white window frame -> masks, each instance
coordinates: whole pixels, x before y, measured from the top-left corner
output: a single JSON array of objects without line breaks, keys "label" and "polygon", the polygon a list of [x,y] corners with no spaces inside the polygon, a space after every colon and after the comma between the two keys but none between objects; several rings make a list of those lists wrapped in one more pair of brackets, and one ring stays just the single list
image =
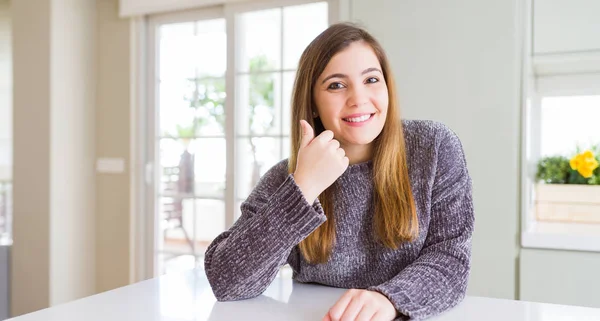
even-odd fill
[{"label": "white window frame", "polygon": [[[521,149],[522,153],[521,162],[522,172],[521,197],[521,209],[522,213],[521,226],[521,245],[525,248],[559,248],[566,246],[576,250],[584,250],[577,248],[580,239],[574,234],[574,238],[568,235],[558,241],[550,235],[536,235],[535,230],[538,222],[533,212],[535,199],[534,193],[536,165],[541,157],[541,115],[542,99],[546,97],[600,95],[600,71],[597,67],[600,60],[600,52],[593,53],[579,53],[535,56],[526,58],[526,71],[523,75],[524,88],[523,111]],[[589,71],[583,71],[587,67]]]},{"label": "white window frame", "polygon": [[[226,18],[227,45],[226,98],[225,105],[226,115],[234,115],[235,86],[229,84],[235,84],[235,51],[228,49],[236,46],[235,15],[244,12],[319,2],[327,2],[329,24],[349,19],[351,15],[350,0],[266,0],[222,5],[180,12],[133,18],[130,24],[131,29],[130,38],[131,49],[130,58],[131,68],[130,72],[131,86],[131,124],[130,177],[131,181],[130,196],[130,251],[130,282],[138,282],[155,276],[156,258],[154,251],[156,243],[155,236],[155,215],[148,215],[148,211],[154,211],[156,198],[154,182],[158,181],[153,161],[157,159],[154,139],[157,126],[155,117],[156,113],[156,87],[154,83],[158,58],[158,51],[154,29],[161,24],[182,22],[194,20],[220,18]],[[225,197],[226,229],[234,223],[236,201],[234,184],[235,166],[235,131],[233,127],[234,117],[227,117],[225,136],[227,144],[226,152],[227,156],[226,193]]]}]

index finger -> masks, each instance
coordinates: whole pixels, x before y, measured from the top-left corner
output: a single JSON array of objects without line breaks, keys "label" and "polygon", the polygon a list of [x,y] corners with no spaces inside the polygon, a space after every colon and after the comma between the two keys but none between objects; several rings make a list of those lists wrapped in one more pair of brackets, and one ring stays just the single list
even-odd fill
[{"label": "index finger", "polygon": [[331,320],[335,321],[340,320],[344,312],[351,301],[353,296],[355,292],[354,290],[349,290],[345,292],[345,293],[332,307],[329,311],[328,315],[329,315]]},{"label": "index finger", "polygon": [[334,133],[330,130],[325,130],[316,137],[316,139],[318,139],[324,142],[328,142],[332,140],[334,137]]}]

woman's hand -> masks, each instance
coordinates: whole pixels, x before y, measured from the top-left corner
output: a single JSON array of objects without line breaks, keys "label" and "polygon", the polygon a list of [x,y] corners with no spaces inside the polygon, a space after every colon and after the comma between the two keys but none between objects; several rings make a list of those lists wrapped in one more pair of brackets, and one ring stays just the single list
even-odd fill
[{"label": "woman's hand", "polygon": [[397,315],[397,311],[391,302],[383,295],[377,292],[364,290],[352,289],[346,292],[328,312],[322,321],[389,321],[395,319]]},{"label": "woman's hand", "polygon": [[346,156],[338,141],[334,139],[334,135],[332,131],[328,130],[323,131],[320,135],[315,138],[313,129],[305,120],[301,120],[301,125],[303,132],[301,144],[298,153],[296,168],[294,178],[309,203],[313,203],[320,194],[344,173],[349,164],[349,160]]}]

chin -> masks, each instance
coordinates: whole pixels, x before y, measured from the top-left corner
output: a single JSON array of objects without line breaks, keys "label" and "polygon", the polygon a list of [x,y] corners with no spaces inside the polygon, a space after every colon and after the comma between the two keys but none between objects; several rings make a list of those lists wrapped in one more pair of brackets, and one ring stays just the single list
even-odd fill
[{"label": "chin", "polygon": [[368,137],[370,138],[352,139],[347,140],[348,144],[355,145],[368,145],[372,143],[375,139],[377,137]]}]

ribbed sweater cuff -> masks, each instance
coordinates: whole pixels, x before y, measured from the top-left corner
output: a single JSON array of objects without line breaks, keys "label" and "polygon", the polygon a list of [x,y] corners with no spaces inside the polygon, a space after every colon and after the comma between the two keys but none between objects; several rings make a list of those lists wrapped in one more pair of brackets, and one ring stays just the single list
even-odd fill
[{"label": "ribbed sweater cuff", "polygon": [[[308,203],[299,187],[296,183],[291,173],[272,196],[268,206],[271,210],[263,214],[272,218],[279,217],[281,220],[281,226],[287,228],[289,233],[293,233],[303,239],[311,233],[327,219],[319,202],[317,201],[312,205]],[[271,211],[278,211],[280,213],[271,213]]]},{"label": "ribbed sweater cuff", "polygon": [[411,302],[410,296],[405,293],[401,292],[394,292],[390,287],[382,285],[367,288],[367,290],[372,291],[378,292],[382,294],[387,297],[401,315],[393,320],[395,321],[408,320],[415,320],[409,316],[413,316],[415,312],[421,309],[421,307]]}]

